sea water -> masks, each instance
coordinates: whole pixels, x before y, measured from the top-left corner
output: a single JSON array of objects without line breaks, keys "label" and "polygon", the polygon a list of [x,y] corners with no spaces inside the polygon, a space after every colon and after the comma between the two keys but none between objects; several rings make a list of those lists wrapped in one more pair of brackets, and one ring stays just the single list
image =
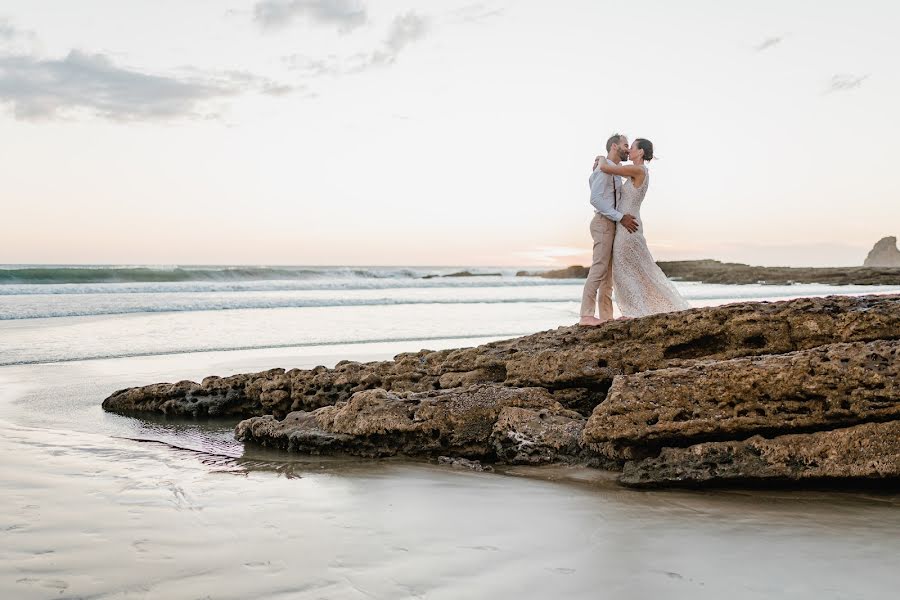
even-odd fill
[{"label": "sea water", "polygon": [[[0,365],[211,351],[387,342],[416,350],[445,339],[513,337],[577,322],[582,281],[518,277],[515,269],[414,268],[204,267],[200,268],[60,267],[45,270],[10,266],[0,269]],[[762,285],[713,285],[678,281],[678,288],[693,306],[707,306],[745,300],[774,300],[805,296],[891,292],[899,289],[886,286]],[[447,277],[460,271],[472,272],[477,276]]]}]

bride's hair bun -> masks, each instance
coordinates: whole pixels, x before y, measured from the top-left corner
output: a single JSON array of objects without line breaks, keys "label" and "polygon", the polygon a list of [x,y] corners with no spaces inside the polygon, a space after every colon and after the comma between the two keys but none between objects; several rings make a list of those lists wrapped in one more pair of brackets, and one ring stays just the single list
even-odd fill
[{"label": "bride's hair bun", "polygon": [[653,144],[649,140],[642,138],[637,138],[634,143],[638,148],[644,152],[644,160],[649,162],[654,159]]}]

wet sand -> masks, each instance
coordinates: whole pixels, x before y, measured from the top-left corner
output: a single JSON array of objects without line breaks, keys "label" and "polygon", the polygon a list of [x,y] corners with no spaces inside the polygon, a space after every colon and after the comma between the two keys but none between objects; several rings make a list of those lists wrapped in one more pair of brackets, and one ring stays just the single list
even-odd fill
[{"label": "wet sand", "polygon": [[399,348],[386,346],[193,354],[6,367],[0,368],[0,496],[0,598],[599,598],[893,598],[900,581],[900,495],[823,492],[642,492],[617,488],[603,472],[572,468],[512,469],[497,473],[474,473],[425,463],[308,458],[241,446],[230,437],[231,422],[195,423],[140,420],[103,413],[98,404],[109,392],[127,385],[283,366],[329,365],[342,358],[377,359],[393,355]]}]

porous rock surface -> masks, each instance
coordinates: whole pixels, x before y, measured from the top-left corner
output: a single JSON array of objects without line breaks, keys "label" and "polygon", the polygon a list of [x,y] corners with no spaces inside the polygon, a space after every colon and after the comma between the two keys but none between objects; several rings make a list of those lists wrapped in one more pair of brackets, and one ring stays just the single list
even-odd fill
[{"label": "porous rock surface", "polygon": [[565,409],[542,388],[513,388],[488,385],[456,390],[396,394],[380,390],[368,390],[355,394],[350,400],[309,412],[301,411],[290,413],[280,421],[269,415],[244,420],[236,427],[236,437],[240,440],[311,454],[339,452],[368,457],[381,457],[399,454],[440,457],[447,454],[472,460],[502,460],[509,463],[532,463],[551,462],[577,456],[579,452],[578,440],[585,420],[579,413]]},{"label": "porous rock surface", "polygon": [[642,487],[665,486],[696,486],[712,483],[848,482],[857,481],[875,482],[896,481],[900,478],[900,421],[896,420],[884,423],[869,423],[856,426],[806,434],[790,434],[767,439],[759,435],[742,441],[713,442],[697,444],[688,448],[664,448],[658,457],[626,463],[619,481],[631,486]]},{"label": "porous rock surface", "polygon": [[628,446],[676,446],[703,440],[739,439],[758,434],[776,434],[792,431],[811,431],[842,427],[865,422],[900,419],[900,340],[840,343],[791,353],[697,364],[691,367],[662,369],[617,378],[605,402],[599,405],[588,420],[583,435],[584,444],[611,443]]},{"label": "porous rock surface", "polygon": [[[369,363],[343,362],[332,368],[278,370],[120,390],[104,400],[104,409],[124,413],[151,412],[190,417],[229,416],[249,417],[236,427],[236,435],[243,441],[308,453],[343,453],[373,457],[400,455],[434,458],[447,456],[492,463],[576,462],[596,466],[648,472],[654,459],[670,471],[678,461],[694,461],[699,448],[718,443],[749,450],[789,435],[800,436],[791,444],[828,444],[826,433],[898,422],[900,347],[900,295],[812,298],[773,303],[743,303],[608,323],[596,328],[568,327],[466,349],[404,353],[393,360]],[[875,462],[893,464],[895,446],[876,445]],[[867,479],[895,478],[894,470],[852,471]],[[786,478],[782,472],[758,469],[747,481]],[[701,484],[744,480],[714,471]],[[652,475],[622,477],[627,485],[645,485]],[[795,482],[832,477],[820,474],[789,477]],[[735,453],[710,452],[730,461]],[[880,429],[862,429],[852,439]],[[660,486],[674,480],[659,475]]]}]

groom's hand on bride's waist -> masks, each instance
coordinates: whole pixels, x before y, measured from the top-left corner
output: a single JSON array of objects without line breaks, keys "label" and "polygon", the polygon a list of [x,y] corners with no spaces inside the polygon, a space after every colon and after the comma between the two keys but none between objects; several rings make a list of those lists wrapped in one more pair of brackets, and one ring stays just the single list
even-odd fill
[{"label": "groom's hand on bride's waist", "polygon": [[639,229],[639,223],[633,215],[629,214],[625,214],[620,221],[621,225],[627,230],[631,233],[633,233]]}]

